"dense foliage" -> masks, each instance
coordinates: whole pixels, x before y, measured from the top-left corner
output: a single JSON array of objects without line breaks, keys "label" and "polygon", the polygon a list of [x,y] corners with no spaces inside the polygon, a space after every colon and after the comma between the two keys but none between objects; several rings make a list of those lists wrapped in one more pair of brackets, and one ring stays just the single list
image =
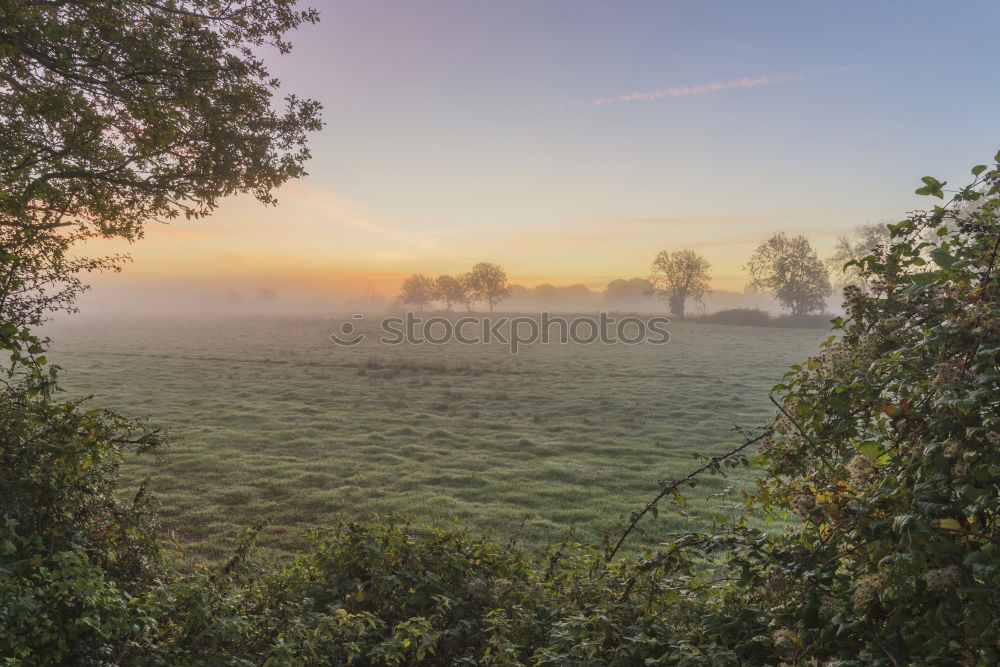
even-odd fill
[{"label": "dense foliage", "polygon": [[222,2],[214,0],[172,0],[161,3],[126,0],[117,2],[6,0],[0,1],[0,109],[4,140],[0,146],[0,224],[48,228],[63,225],[132,239],[141,234],[142,225],[153,219],[206,215],[220,198],[236,192],[250,192],[265,202],[272,201],[272,188],[303,173],[306,132],[318,127],[318,104],[289,96],[281,113],[270,106],[278,85],[252,48],[266,45],[288,50],[283,35],[304,22],[317,20],[315,10],[297,10],[289,0]]},{"label": "dense foliage", "polygon": [[135,632],[133,596],[151,588],[160,571],[160,548],[149,509],[150,500],[143,491],[129,499],[118,494],[118,465],[127,450],[157,445],[154,433],[143,432],[140,424],[100,410],[85,410],[72,403],[59,404],[44,397],[53,388],[49,378],[29,373],[0,391],[0,509],[0,656],[15,664],[61,664],[87,656],[111,658]]},{"label": "dense foliage", "polygon": [[273,101],[279,86],[255,51],[267,47],[287,52],[286,32],[318,18],[314,10],[298,10],[290,0],[171,0],[161,3],[135,0],[93,1],[0,0],[0,303],[3,321],[32,325],[45,310],[70,307],[81,287],[79,272],[116,267],[123,258],[85,259],[68,252],[75,242],[97,236],[139,239],[145,224],[181,216],[200,217],[212,212],[222,197],[247,192],[266,204],[274,202],[273,189],[304,172],[306,134],[320,127],[318,103],[288,95],[279,111]]},{"label": "dense foliage", "polygon": [[[1000,178],[996,166],[972,168],[977,181],[956,193],[952,202],[890,226],[891,246],[855,262],[871,292],[848,291],[846,319],[836,321],[843,337],[829,340],[824,353],[804,363],[778,389],[786,394],[772,440],[764,455],[768,475],[756,500],[788,506],[801,520],[795,531],[774,541],[766,582],[781,602],[771,609],[801,656],[859,653],[869,661],[994,664],[1000,660],[1000,550],[1000,367],[1000,285],[998,281]],[[943,184],[928,176],[919,193],[943,197]]]}]

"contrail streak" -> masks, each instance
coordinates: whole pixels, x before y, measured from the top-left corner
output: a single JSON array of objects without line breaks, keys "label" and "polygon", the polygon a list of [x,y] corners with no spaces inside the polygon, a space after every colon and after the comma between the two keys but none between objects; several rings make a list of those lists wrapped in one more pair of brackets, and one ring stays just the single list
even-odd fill
[{"label": "contrail streak", "polygon": [[602,106],[619,103],[656,100],[665,98],[693,96],[740,88],[749,88],[768,85],[774,85],[816,78],[834,72],[877,68],[877,64],[864,66],[834,67],[741,78],[725,81],[716,81],[700,84],[671,87],[650,91],[629,93],[611,97],[598,97],[586,102],[576,102],[557,106],[556,109],[586,106]]}]

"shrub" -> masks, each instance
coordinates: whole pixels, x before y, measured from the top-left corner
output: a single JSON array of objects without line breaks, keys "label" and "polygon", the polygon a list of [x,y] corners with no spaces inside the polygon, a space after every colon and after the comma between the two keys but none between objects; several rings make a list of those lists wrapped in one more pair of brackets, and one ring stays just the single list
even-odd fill
[{"label": "shrub", "polygon": [[768,313],[760,309],[738,308],[719,311],[705,316],[701,319],[708,322],[719,324],[758,326],[767,326],[771,325],[772,319]]},{"label": "shrub", "polygon": [[[873,291],[847,290],[847,318],[835,321],[841,337],[827,340],[823,353],[796,366],[778,389],[784,394],[772,437],[761,458],[767,472],[755,500],[778,510],[793,512],[800,520],[792,532],[775,538],[769,549],[769,563],[757,571],[757,584],[774,585],[773,624],[794,639],[799,660],[858,657],[867,662],[950,664],[996,664],[1000,659],[1000,533],[997,518],[1000,513],[1000,289],[998,282],[1000,239],[1000,171],[976,166],[974,183],[960,190],[952,202],[890,226],[892,246],[855,262]],[[918,193],[943,196],[942,183],[928,176]]]},{"label": "shrub", "polygon": [[46,372],[40,341],[13,327],[7,327],[3,343],[16,361],[0,393],[0,640],[0,656],[19,664],[62,664],[66,662],[110,662],[122,647],[142,636],[146,629],[145,611],[136,599],[155,584],[162,556],[144,491],[127,500],[118,495],[118,467],[124,452],[158,445],[155,435],[142,431],[142,424],[102,410],[83,410],[77,402],[58,403],[50,400],[55,388],[54,373]]}]

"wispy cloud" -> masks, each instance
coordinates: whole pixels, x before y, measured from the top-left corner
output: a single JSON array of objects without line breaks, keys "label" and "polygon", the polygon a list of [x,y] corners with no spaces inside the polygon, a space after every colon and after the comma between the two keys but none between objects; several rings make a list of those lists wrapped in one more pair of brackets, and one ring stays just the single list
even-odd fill
[{"label": "wispy cloud", "polygon": [[834,67],[739,78],[726,81],[714,81],[700,84],[677,86],[642,92],[633,92],[611,97],[598,97],[585,102],[575,102],[556,106],[555,109],[564,109],[574,107],[601,106],[620,103],[639,101],[648,101],[668,98],[694,96],[735,89],[782,84],[816,78],[830,73],[868,69],[879,67],[878,65]]}]

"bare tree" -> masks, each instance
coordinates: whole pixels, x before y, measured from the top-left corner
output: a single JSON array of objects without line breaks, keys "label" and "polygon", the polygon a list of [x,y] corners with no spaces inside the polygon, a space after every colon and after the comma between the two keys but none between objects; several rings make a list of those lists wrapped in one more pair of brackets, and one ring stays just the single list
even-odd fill
[{"label": "bare tree", "polygon": [[805,236],[789,237],[782,232],[774,235],[759,246],[746,266],[751,276],[750,286],[772,293],[783,306],[791,310],[792,315],[805,315],[815,312],[823,312],[826,308],[826,299],[832,292],[828,271]]},{"label": "bare tree", "polygon": [[486,262],[482,262],[475,265],[465,278],[466,286],[472,302],[484,301],[489,305],[490,313],[494,311],[495,305],[510,295],[510,291],[506,274],[499,265]]},{"label": "bare tree", "polygon": [[433,300],[435,295],[435,284],[433,280],[421,274],[414,274],[405,281],[401,287],[401,292],[398,298],[401,304],[416,304],[421,312],[425,305]]},{"label": "bare tree", "polygon": [[684,317],[686,303],[688,299],[699,301],[709,286],[711,264],[704,258],[688,248],[674,252],[662,251],[657,254],[652,263],[649,281],[654,293],[667,301],[672,315],[680,318]]}]

